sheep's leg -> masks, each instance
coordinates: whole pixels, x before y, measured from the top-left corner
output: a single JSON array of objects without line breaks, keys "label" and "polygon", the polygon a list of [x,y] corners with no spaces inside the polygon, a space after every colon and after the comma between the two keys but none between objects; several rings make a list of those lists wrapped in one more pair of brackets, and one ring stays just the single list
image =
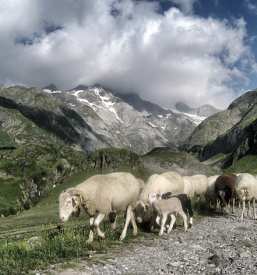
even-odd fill
[{"label": "sheep's leg", "polygon": [[94,222],[94,225],[96,228],[98,236],[102,237],[103,239],[105,236],[105,234],[100,230],[99,225],[101,221],[102,221],[105,216],[105,214],[99,213],[97,217]]},{"label": "sheep's leg", "polygon": [[133,228],[133,235],[137,235],[138,229],[136,224],[134,212],[132,210],[131,213],[131,220]]},{"label": "sheep's leg", "polygon": [[161,224],[161,228],[159,234],[159,236],[162,236],[164,231],[165,224],[167,219],[167,213],[164,213],[162,217]]},{"label": "sheep's leg", "polygon": [[242,204],[242,210],[241,217],[238,219],[241,221],[243,221],[245,208],[245,202],[243,199]]},{"label": "sheep's leg", "polygon": [[250,216],[251,216],[251,206],[250,205],[251,201],[249,200],[247,201],[248,205],[248,210],[247,215]]},{"label": "sheep's leg", "polygon": [[155,221],[158,226],[160,226],[160,217],[161,216],[157,215]]},{"label": "sheep's leg", "polygon": [[200,210],[200,208],[202,201],[201,195],[197,195],[197,209]]},{"label": "sheep's leg", "polygon": [[93,236],[94,222],[94,218],[95,220],[94,216],[91,216],[89,222],[90,220],[90,226],[89,237],[87,241],[85,242],[90,243],[93,241]]},{"label": "sheep's leg", "polygon": [[232,198],[232,213],[235,213],[235,198]]},{"label": "sheep's leg", "polygon": [[169,234],[171,231],[175,222],[176,222],[176,217],[173,213],[169,216],[171,217],[171,221],[167,232]]},{"label": "sheep's leg", "polygon": [[132,206],[130,204],[127,208],[126,213],[126,218],[124,227],[122,233],[120,237],[120,240],[123,240],[126,236],[128,226],[131,219]]},{"label": "sheep's leg", "polygon": [[191,228],[193,224],[193,217],[190,217],[189,224],[189,228]]},{"label": "sheep's leg", "polygon": [[255,199],[252,200],[253,216],[254,220],[256,220],[257,219],[255,207]]},{"label": "sheep's leg", "polygon": [[152,231],[150,230],[154,229],[155,225],[155,219],[157,219],[157,212],[154,210],[151,218],[149,230]]},{"label": "sheep's leg", "polygon": [[184,223],[185,233],[187,230],[187,218],[186,214],[182,211],[180,212],[179,213],[183,219]]},{"label": "sheep's leg", "polygon": [[115,221],[113,222],[111,226],[112,230],[115,230],[116,229],[117,215],[115,217]]}]

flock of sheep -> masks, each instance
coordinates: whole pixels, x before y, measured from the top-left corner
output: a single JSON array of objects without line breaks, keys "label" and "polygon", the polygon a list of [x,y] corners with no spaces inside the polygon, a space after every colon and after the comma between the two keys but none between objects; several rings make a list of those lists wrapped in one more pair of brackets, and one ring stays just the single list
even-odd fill
[{"label": "flock of sheep", "polygon": [[[238,174],[226,173],[209,177],[199,174],[191,176],[182,176],[175,172],[168,172],[161,174],[155,174],[149,177],[146,183],[129,173],[121,172],[106,174],[93,176],[75,187],[68,189],[60,194],[59,199],[59,217],[61,222],[67,221],[70,215],[78,216],[80,212],[80,205],[90,217],[90,230],[87,242],[92,242],[94,235],[94,229],[96,229],[98,236],[104,238],[105,234],[100,230],[99,225],[104,217],[108,215],[113,229],[115,229],[117,212],[125,212],[125,224],[119,240],[123,240],[126,236],[129,223],[131,222],[133,227],[133,234],[137,235],[137,224],[142,222],[146,213],[151,206],[154,210],[151,225],[157,224],[160,228],[159,235],[162,235],[167,227],[167,234],[171,231],[176,219],[175,213],[180,214],[184,221],[185,232],[188,227],[186,214],[189,213],[190,218],[189,227],[193,225],[193,213],[191,205],[191,199],[195,196],[201,199],[201,195],[205,196],[208,207],[217,207],[217,201],[221,208],[227,207],[232,200],[232,213],[234,210],[235,201],[237,198],[242,206],[242,213],[239,219],[243,220],[246,201],[248,204],[248,213],[250,216],[250,203],[252,203],[254,215],[254,219],[257,219],[255,211],[255,199],[257,199],[257,178],[250,174],[246,173]],[[167,226],[167,219],[169,222]]]}]

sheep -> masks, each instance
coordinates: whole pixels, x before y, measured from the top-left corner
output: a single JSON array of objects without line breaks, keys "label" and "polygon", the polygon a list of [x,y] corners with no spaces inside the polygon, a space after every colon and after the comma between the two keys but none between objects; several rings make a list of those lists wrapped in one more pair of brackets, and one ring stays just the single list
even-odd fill
[{"label": "sheep", "polygon": [[176,216],[173,214],[176,212],[182,216],[184,223],[185,233],[187,230],[187,218],[183,210],[180,200],[176,197],[172,197],[166,200],[160,199],[159,198],[161,195],[156,194],[155,192],[151,192],[148,196],[148,200],[150,201],[153,206],[153,207],[156,212],[156,222],[159,226],[161,221],[161,227],[159,232],[159,236],[162,236],[164,231],[164,226],[169,215],[171,219],[171,220],[167,233],[169,234],[171,231],[176,220]]},{"label": "sheep", "polygon": [[192,197],[196,196],[198,200],[198,209],[201,203],[201,195],[205,195],[208,189],[208,183],[207,178],[205,175],[201,174],[195,174],[197,175],[189,176],[183,176],[184,185],[184,189],[182,193],[183,193],[187,194],[190,198],[194,198]]},{"label": "sheep", "polygon": [[255,177],[248,173],[242,173],[237,176],[236,183],[236,193],[238,197],[240,202],[242,203],[242,211],[241,215],[239,219],[241,221],[243,221],[245,208],[245,203],[247,200],[248,204],[248,213],[250,216],[250,202],[252,201],[253,214],[253,218],[256,220],[257,218],[255,210],[255,201],[257,198],[257,181]]},{"label": "sheep", "polygon": [[[182,208],[185,214],[189,213],[190,220],[189,223],[188,228],[191,228],[193,224],[193,212],[191,204],[191,201],[187,194],[180,194],[173,197],[177,197],[180,201],[182,206]],[[170,192],[159,195],[157,193],[156,198],[159,199],[163,199],[165,200],[171,198],[172,196],[171,192]],[[156,218],[156,212],[155,215],[153,215],[150,228],[152,228],[155,220]],[[153,201],[151,196],[148,196],[148,201],[151,206]],[[175,223],[174,226],[175,228]]]},{"label": "sheep", "polygon": [[135,209],[136,219],[138,223],[142,223],[144,216],[145,215],[147,211],[149,206],[150,206],[148,202],[148,194],[152,192],[158,193],[159,194],[169,192],[173,193],[171,194],[173,195],[177,195],[183,193],[184,187],[184,183],[182,177],[176,172],[174,172],[170,171],[172,172],[167,172],[160,175],[158,174],[154,174],[150,176],[146,183],[144,188],[140,194],[139,199],[138,201]]},{"label": "sheep", "polygon": [[208,188],[206,194],[205,192],[206,203],[207,201],[208,210],[209,210],[214,207],[216,208],[216,200],[215,187],[215,182],[219,175],[214,175],[207,178]]},{"label": "sheep", "polygon": [[[131,173],[118,172],[102,175],[95,175],[73,188],[70,188],[60,194],[59,199],[59,217],[61,222],[66,222],[74,209],[81,205],[90,217],[90,228],[89,237],[86,243],[91,243],[93,240],[93,229],[96,228],[98,236],[104,238],[105,234],[100,230],[99,225],[105,216],[111,213],[117,213],[121,211],[126,211],[126,218],[124,227],[119,240],[123,240],[126,236],[127,229],[130,221],[131,220],[133,228],[133,234],[137,235],[137,228],[133,211],[139,196],[140,186],[138,181]],[[96,219],[94,216],[98,214]]]},{"label": "sheep", "polygon": [[216,180],[214,185],[215,193],[220,201],[221,201],[221,209],[228,206],[229,204],[230,199],[232,198],[232,213],[234,213],[235,206],[236,192],[236,188],[235,186],[237,175],[232,173],[223,173],[223,174],[219,176]]}]

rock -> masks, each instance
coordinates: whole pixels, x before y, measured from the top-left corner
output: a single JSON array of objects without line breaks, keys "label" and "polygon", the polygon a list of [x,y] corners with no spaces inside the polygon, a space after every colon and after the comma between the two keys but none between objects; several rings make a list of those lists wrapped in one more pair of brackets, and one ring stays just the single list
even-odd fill
[{"label": "rock", "polygon": [[35,237],[31,237],[31,238],[27,240],[27,243],[31,246],[33,246],[41,243],[41,238],[36,236]]}]

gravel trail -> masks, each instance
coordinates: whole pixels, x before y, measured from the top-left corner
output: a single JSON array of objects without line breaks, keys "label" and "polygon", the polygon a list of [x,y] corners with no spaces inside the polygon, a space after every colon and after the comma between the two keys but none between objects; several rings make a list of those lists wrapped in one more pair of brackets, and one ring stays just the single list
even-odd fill
[{"label": "gravel trail", "polygon": [[108,255],[103,258],[95,256],[96,258],[93,264],[89,265],[86,261],[80,261],[74,269],[61,270],[56,267],[49,267],[46,273],[37,273],[41,274],[82,275],[118,274],[135,275],[158,274],[257,274],[257,222],[247,216],[243,222],[237,221],[240,214],[240,209],[236,209],[236,214],[224,214],[216,213],[204,218],[201,222],[194,224],[192,228],[185,233],[182,229],[174,230],[169,234],[165,234],[159,238],[157,233],[149,233],[151,238],[140,238],[139,242],[130,244],[125,249],[123,246],[123,252],[116,255],[110,251]]}]

